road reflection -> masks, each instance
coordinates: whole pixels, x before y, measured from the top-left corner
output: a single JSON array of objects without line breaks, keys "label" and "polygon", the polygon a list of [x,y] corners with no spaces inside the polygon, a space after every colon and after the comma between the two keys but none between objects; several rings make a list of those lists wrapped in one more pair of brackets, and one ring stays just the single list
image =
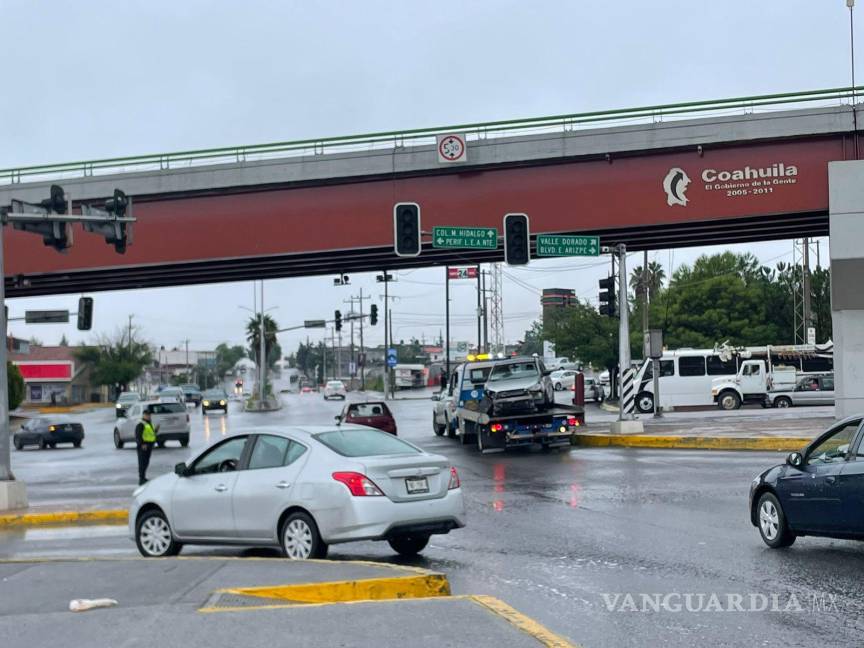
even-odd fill
[{"label": "road reflection", "polygon": [[[495,493],[501,494],[505,493],[506,469],[505,464],[501,463],[496,463],[493,467],[493,489]],[[496,512],[500,512],[504,510],[505,506],[503,499],[497,499],[493,501],[493,508]]]},{"label": "road reflection", "polygon": [[226,436],[228,431],[227,426],[227,418],[224,416],[219,416],[218,419],[213,419],[206,415],[203,417],[204,421],[204,440],[208,446],[211,442],[211,437],[216,437],[218,435],[222,437]]}]

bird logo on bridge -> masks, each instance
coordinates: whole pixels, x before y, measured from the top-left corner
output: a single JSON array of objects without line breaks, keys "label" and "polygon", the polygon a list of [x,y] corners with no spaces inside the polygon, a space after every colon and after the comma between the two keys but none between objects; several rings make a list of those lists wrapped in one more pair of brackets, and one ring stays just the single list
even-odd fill
[{"label": "bird logo on bridge", "polygon": [[674,167],[669,170],[663,181],[663,188],[667,196],[667,205],[672,206],[677,205],[686,206],[688,202],[686,195],[687,188],[691,182],[690,178],[682,168]]}]

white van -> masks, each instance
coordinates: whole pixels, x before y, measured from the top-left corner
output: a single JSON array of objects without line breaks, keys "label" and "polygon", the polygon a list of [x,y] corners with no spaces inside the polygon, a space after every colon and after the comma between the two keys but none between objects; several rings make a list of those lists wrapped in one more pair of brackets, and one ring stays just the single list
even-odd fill
[{"label": "white van", "polygon": [[[716,378],[726,376],[734,377],[738,369],[738,357],[734,356],[724,361],[718,352],[712,349],[680,349],[672,351],[665,352],[660,360],[660,376],[659,380],[660,400],[660,409],[690,406],[710,406],[714,404],[712,393],[712,381]],[[641,365],[636,376],[636,407],[639,412],[649,413],[654,411],[654,391],[652,361],[648,360]]]}]

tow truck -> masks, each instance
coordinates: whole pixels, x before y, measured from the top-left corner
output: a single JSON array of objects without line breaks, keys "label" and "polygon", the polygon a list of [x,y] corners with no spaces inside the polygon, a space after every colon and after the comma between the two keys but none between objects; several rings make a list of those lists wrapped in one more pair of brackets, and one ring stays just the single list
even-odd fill
[{"label": "tow truck", "polygon": [[453,393],[455,404],[455,433],[463,445],[474,442],[482,453],[500,452],[512,447],[539,444],[545,448],[569,445],[580,426],[584,426],[584,407],[573,405],[559,405],[555,403],[549,372],[538,357],[517,357],[501,359],[478,356],[457,368]]}]

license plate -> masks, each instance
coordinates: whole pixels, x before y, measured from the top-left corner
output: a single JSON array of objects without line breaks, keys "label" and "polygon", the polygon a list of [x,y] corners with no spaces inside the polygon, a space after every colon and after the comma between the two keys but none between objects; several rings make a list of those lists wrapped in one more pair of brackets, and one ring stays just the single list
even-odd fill
[{"label": "license plate", "polygon": [[407,491],[410,494],[429,493],[428,480],[424,477],[420,477],[418,478],[406,478],[405,482]]}]

